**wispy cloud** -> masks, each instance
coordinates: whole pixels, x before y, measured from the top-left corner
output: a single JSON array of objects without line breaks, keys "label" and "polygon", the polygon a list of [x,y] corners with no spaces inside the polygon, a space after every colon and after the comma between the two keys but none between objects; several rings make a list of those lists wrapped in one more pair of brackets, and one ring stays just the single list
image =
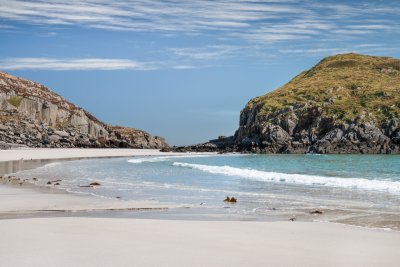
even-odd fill
[{"label": "wispy cloud", "polygon": [[174,68],[173,69],[183,70],[188,69],[192,69],[196,68],[195,66],[191,65],[176,65],[172,67]]},{"label": "wispy cloud", "polygon": [[311,54],[330,53],[343,53],[350,52],[351,50],[339,48],[314,48],[310,49],[283,49],[279,50],[280,53],[284,53],[289,54],[287,53],[298,54]]},{"label": "wispy cloud", "polygon": [[182,60],[214,60],[219,59],[223,57],[227,57],[233,54],[237,51],[241,49],[241,47],[239,47],[228,45],[207,45],[209,46],[201,47],[178,48],[172,48],[168,49]]},{"label": "wispy cloud", "polygon": [[0,23],[0,29],[13,29],[14,27],[10,25],[1,25]]},{"label": "wispy cloud", "polygon": [[53,70],[57,71],[74,70],[121,70],[125,69],[130,70],[152,70],[157,68],[151,64],[125,59],[102,59],[98,58],[78,59],[62,59],[40,58],[9,58],[7,59],[0,60],[0,70]]},{"label": "wispy cloud", "polygon": [[[249,42],[272,42],[305,39],[320,35],[339,34],[347,35],[376,33],[382,30],[391,31],[399,30],[398,15],[395,10],[400,10],[400,4],[391,2],[391,9],[381,2],[369,3],[359,3],[335,4],[331,2],[290,0],[251,1],[247,0],[216,0],[212,1],[204,0],[179,1],[169,0],[121,0],[117,1],[95,0],[86,0],[65,2],[61,0],[46,1],[0,0],[0,19],[7,21],[18,21],[23,23],[45,25],[75,25],[106,30],[129,31],[138,31],[194,34],[215,33],[225,38],[235,38],[239,37]],[[356,21],[360,18],[371,19],[390,13],[393,17],[386,19],[393,25],[381,24],[361,20],[357,23],[349,22],[350,18]],[[341,27],[351,23],[351,27],[343,29]]]},{"label": "wispy cloud", "polygon": [[[315,54],[322,55],[354,51],[360,52],[377,51],[383,47],[354,47],[367,42],[379,42],[385,33],[387,37],[400,36],[400,2],[391,1],[390,5],[385,1],[354,1],[294,0],[196,0],[187,1],[167,0],[119,0],[115,1],[99,0],[74,0],[67,2],[60,0],[0,0],[0,21],[8,26],[0,26],[0,31],[10,31],[10,27],[21,28],[25,25],[32,25],[40,29],[36,34],[40,36],[59,38],[64,35],[60,31],[74,27],[81,27],[106,31],[146,32],[159,37],[172,39],[178,42],[160,42],[155,49],[158,54],[150,59],[157,62],[143,62],[121,59],[70,59],[24,58],[0,60],[0,68],[5,69],[101,69],[105,70],[122,69],[145,70],[159,68],[186,69],[209,66],[217,61],[235,58],[250,58],[255,61],[262,61],[267,57],[278,53],[299,54]],[[200,40],[199,44],[192,42],[180,42],[184,39]],[[390,49],[390,43],[382,48]]]},{"label": "wispy cloud", "polygon": [[92,0],[73,1],[66,3],[60,0],[45,1],[0,0],[0,18],[38,24],[62,24],[66,25],[77,24],[89,27],[116,30],[147,31],[179,31],[222,30],[226,28],[237,28],[248,27],[251,21],[275,17],[281,14],[291,14],[305,11],[301,8],[280,3],[281,1],[260,2],[256,1],[230,1],[226,0],[212,1],[199,0],[187,1],[171,1],[157,0],[153,1],[139,0],[122,0],[118,1]]},{"label": "wispy cloud", "polygon": [[391,49],[378,44],[359,44],[357,45],[353,45],[350,47],[319,47],[315,48],[285,49],[280,49],[279,51],[280,53],[289,54],[304,54],[311,55],[309,54],[322,55],[326,55],[344,53],[349,53],[353,52],[358,53],[370,53],[380,51],[386,51]]}]

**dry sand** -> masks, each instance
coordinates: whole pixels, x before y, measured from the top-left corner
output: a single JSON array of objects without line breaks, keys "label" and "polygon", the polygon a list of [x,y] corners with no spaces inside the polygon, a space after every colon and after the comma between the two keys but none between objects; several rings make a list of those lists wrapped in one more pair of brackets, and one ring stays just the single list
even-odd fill
[{"label": "dry sand", "polygon": [[[260,222],[160,220],[73,217],[43,218],[0,219],[0,266],[230,266],[364,266],[400,266],[400,233],[328,223],[306,222]],[[150,202],[130,202],[94,198],[28,188],[0,184],[0,218],[4,218],[12,214],[31,214],[41,210],[86,210],[116,208],[156,208],[165,206]],[[37,159],[111,156],[160,155],[159,151],[141,150],[96,150],[69,149],[45,150],[24,150],[0,151],[0,160],[14,160],[22,157]]]},{"label": "dry sand", "polygon": [[186,266],[227,266],[231,267],[238,266],[347,266],[351,267],[386,266],[399,266],[400,258],[399,252],[400,242],[400,234],[376,231],[348,226],[327,223],[284,222],[194,221],[95,218],[40,218],[34,219],[0,220],[0,257],[2,266]]},{"label": "dry sand", "polygon": [[102,157],[111,157],[134,156],[146,156],[169,155],[183,155],[183,153],[169,153],[161,152],[155,149],[82,149],[78,148],[64,149],[45,149],[20,149],[4,150],[0,150],[0,161],[8,161],[38,159],[54,159],[79,158]]}]

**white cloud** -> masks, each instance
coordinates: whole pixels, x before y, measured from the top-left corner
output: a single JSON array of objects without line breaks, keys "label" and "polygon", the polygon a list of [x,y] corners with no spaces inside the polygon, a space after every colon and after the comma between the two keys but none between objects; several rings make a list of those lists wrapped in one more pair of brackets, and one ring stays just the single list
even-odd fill
[{"label": "white cloud", "polygon": [[170,51],[181,59],[184,60],[214,60],[229,56],[233,54],[238,50],[242,48],[233,46],[226,45],[211,45],[204,47],[200,47],[192,48],[194,47],[186,48],[170,48],[169,51]]},{"label": "white cloud", "polygon": [[[373,24],[369,25],[353,25],[347,27],[349,28],[354,29],[358,29],[375,30],[389,30],[393,29],[393,26],[391,25]],[[400,25],[396,25],[396,27],[400,27]]]},{"label": "white cloud", "polygon": [[116,1],[94,0],[71,1],[67,3],[61,0],[28,2],[19,0],[0,0],[0,18],[38,24],[77,24],[89,27],[118,30],[147,31],[180,31],[219,30],[227,28],[235,28],[250,27],[249,22],[276,16],[280,14],[292,14],[305,11],[301,8],[284,4],[279,1],[271,1],[272,3],[221,0],[217,1],[194,0],[190,1],[170,1],[156,0],[152,1],[140,0],[124,0]]},{"label": "white cloud", "polygon": [[319,54],[317,55],[324,54],[333,54],[346,53],[355,52],[355,50],[354,49],[338,48],[315,48],[311,49],[283,49],[279,51],[280,53],[289,54]]},{"label": "white cloud", "polygon": [[[391,9],[383,4],[355,4],[350,2],[346,4],[334,4],[315,1],[283,0],[258,1],[254,0],[196,0],[186,1],[164,0],[120,0],[116,1],[100,0],[72,0],[67,2],[60,0],[40,0],[34,1],[12,0],[0,0],[0,18],[4,21],[18,21],[29,24],[50,25],[75,25],[106,30],[127,31],[159,31],[167,33],[203,34],[207,32],[217,32],[218,37],[232,38],[239,37],[247,41],[268,43],[270,42],[307,39],[313,36],[326,34],[359,35],[378,33],[383,29],[389,31],[398,31],[398,16],[396,11],[400,10],[400,5],[391,2]],[[387,18],[387,22],[394,25],[378,24],[366,21],[378,17],[383,14],[392,14],[393,18]],[[353,26],[350,19],[361,22]],[[352,28],[342,29],[346,25]]]},{"label": "white cloud", "polygon": [[58,71],[73,70],[121,70],[125,69],[130,70],[152,70],[157,68],[150,64],[131,60],[121,59],[103,59],[99,58],[77,59],[62,59],[40,58],[10,58],[6,59],[0,60],[0,70],[54,70]]},{"label": "white cloud", "polygon": [[0,23],[0,29],[13,29],[14,27],[10,25],[1,25]]},{"label": "white cloud", "polygon": [[172,67],[175,69],[182,70],[189,69],[193,69],[197,67],[190,65],[177,65]]},{"label": "white cloud", "polygon": [[[60,0],[38,0],[34,1],[12,0],[0,0],[0,21],[17,28],[24,24],[35,25],[48,29],[50,33],[37,33],[41,36],[63,35],[58,32],[58,25],[65,29],[74,26],[110,31],[118,31],[151,32],[160,34],[163,38],[200,37],[203,44],[196,47],[180,47],[166,48],[161,41],[159,49],[163,62],[142,62],[120,59],[69,59],[25,58],[0,60],[0,69],[54,69],[58,70],[73,69],[126,69],[145,70],[159,68],[185,69],[208,66],[218,60],[242,56],[263,61],[278,51],[279,53],[316,54],[339,53],[351,51],[377,51],[380,47],[356,48],[349,43],[355,44],[362,43],[366,37],[372,37],[369,42],[376,40],[383,34],[399,34],[400,4],[392,2],[389,9],[384,1],[357,3],[349,1],[345,4],[336,4],[332,1],[290,0],[203,0],[180,1],[176,0],[72,0],[67,2]],[[208,45],[215,42],[221,45]],[[332,45],[339,48],[328,48]]]},{"label": "white cloud", "polygon": [[310,55],[308,54],[325,55],[339,54],[348,53],[369,53],[379,51],[384,51],[389,49],[379,44],[360,44],[358,45],[353,45],[350,47],[342,47],[336,48],[326,47],[302,49],[280,49],[279,51],[280,53],[289,54],[305,54]]}]

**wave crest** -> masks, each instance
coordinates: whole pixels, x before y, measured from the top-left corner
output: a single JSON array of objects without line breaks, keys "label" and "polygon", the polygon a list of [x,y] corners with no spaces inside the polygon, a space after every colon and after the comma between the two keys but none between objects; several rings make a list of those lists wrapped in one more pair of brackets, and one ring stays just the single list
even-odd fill
[{"label": "wave crest", "polygon": [[361,178],[353,178],[333,177],[319,176],[300,174],[292,174],[262,171],[253,169],[245,169],[228,166],[217,166],[174,162],[173,166],[190,168],[214,174],[240,177],[252,180],[268,182],[280,182],[303,185],[321,186],[346,188],[353,189],[353,188],[360,189],[378,191],[382,191],[392,193],[400,193],[400,182],[379,180],[372,180]]},{"label": "wave crest", "polygon": [[207,157],[216,156],[214,155],[176,155],[174,156],[169,156],[151,157],[145,157],[129,159],[127,162],[136,164],[140,164],[146,162],[157,162],[166,161],[170,159],[181,158],[190,158]]}]

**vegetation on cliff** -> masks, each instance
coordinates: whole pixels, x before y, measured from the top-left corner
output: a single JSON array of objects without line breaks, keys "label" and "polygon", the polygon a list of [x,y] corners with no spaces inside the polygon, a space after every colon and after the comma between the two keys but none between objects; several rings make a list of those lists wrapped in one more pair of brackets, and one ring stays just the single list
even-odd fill
[{"label": "vegetation on cliff", "polygon": [[240,125],[234,137],[234,145],[237,149],[265,153],[400,153],[400,135],[400,60],[391,58],[370,56],[355,54],[343,54],[325,58],[310,70],[302,72],[289,82],[280,88],[265,95],[252,99],[241,112]]},{"label": "vegetation on cliff", "polygon": [[355,54],[342,54],[325,58],[314,67],[301,73],[288,83],[276,90],[265,95],[252,99],[245,108],[249,109],[258,106],[259,111],[258,116],[265,116],[287,107],[305,104],[322,107],[322,116],[333,118],[338,122],[343,121],[351,122],[358,118],[364,121],[372,121],[379,124],[389,119],[400,117],[400,60],[391,58],[370,56]]},{"label": "vegetation on cliff", "polygon": [[217,151],[228,152],[235,151],[257,153],[360,153],[379,154],[400,153],[400,60],[392,58],[362,55],[350,53],[327,57],[310,69],[299,74],[289,82],[276,90],[250,100],[241,112],[239,127],[234,136],[218,138],[207,143],[185,147],[173,148],[177,151]]},{"label": "vegetation on cliff", "polygon": [[34,147],[111,147],[134,148],[164,148],[168,146],[163,138],[151,135],[144,131],[131,128],[109,125],[102,122],[87,111],[69,102],[59,95],[42,85],[25,79],[19,78],[0,71],[0,148],[8,148],[18,145]]}]

